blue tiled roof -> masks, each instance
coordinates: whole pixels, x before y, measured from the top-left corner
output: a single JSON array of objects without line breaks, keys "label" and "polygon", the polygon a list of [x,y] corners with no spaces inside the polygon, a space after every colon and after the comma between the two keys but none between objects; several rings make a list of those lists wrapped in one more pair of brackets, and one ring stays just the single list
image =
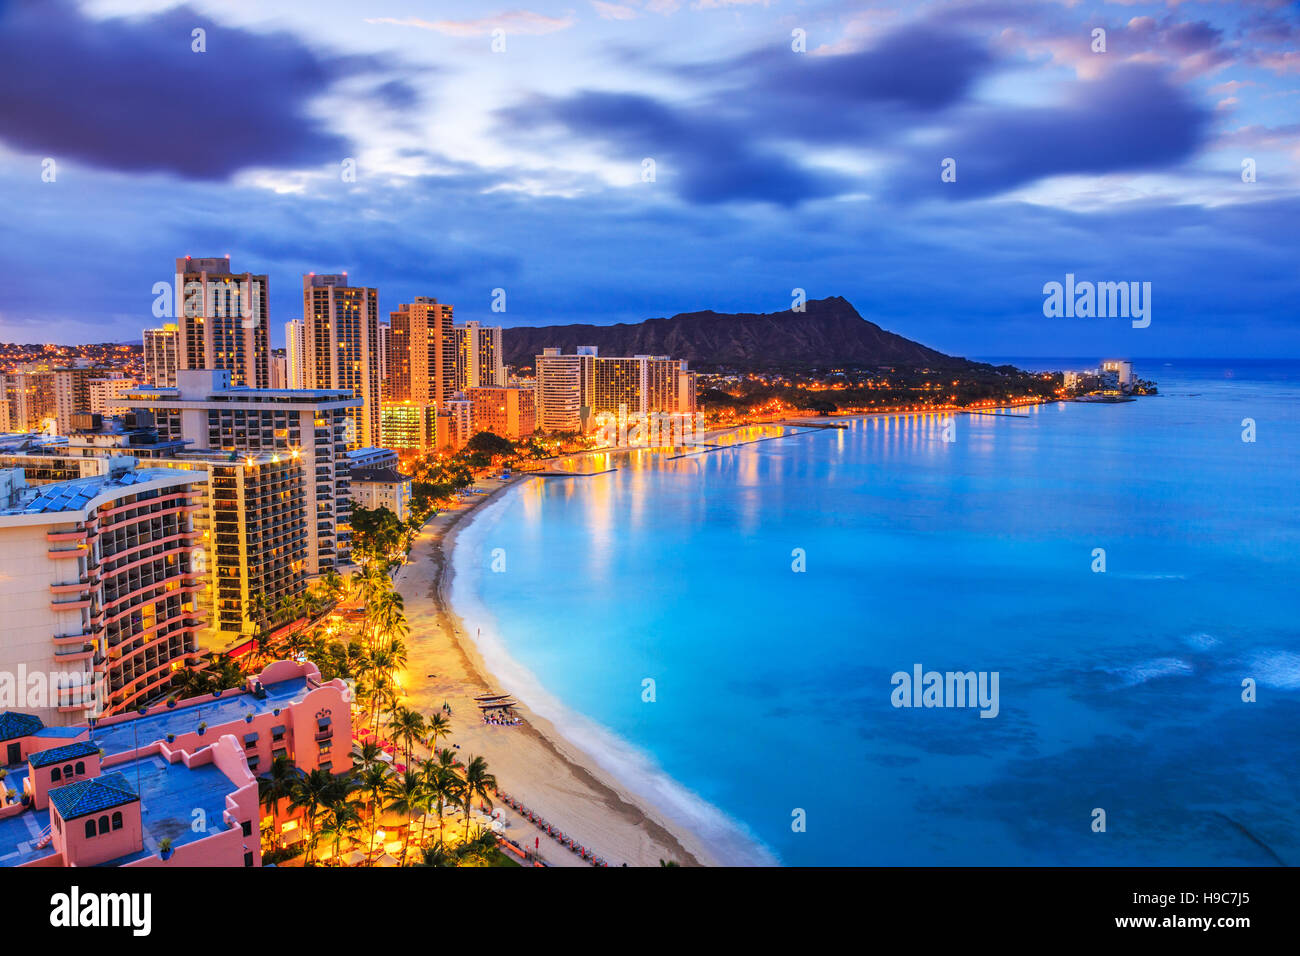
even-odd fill
[{"label": "blue tiled roof", "polygon": [[122,772],[114,772],[64,786],[50,791],[49,799],[65,821],[136,801],[138,797]]},{"label": "blue tiled roof", "polygon": [[44,727],[43,721],[37,716],[13,711],[0,712],[0,741],[7,741],[31,735]]},{"label": "blue tiled roof", "polygon": [[57,747],[29,755],[28,761],[33,768],[45,767],[72,759],[98,754],[98,746],[88,741]]}]

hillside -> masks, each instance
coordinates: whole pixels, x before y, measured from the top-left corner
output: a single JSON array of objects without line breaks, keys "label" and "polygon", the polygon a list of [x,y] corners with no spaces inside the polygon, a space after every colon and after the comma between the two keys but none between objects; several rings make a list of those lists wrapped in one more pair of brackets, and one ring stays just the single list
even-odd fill
[{"label": "hillside", "polygon": [[692,367],[726,366],[744,369],[829,365],[963,367],[970,363],[929,348],[865,320],[846,299],[837,296],[807,301],[805,312],[783,311],[769,314],[696,312],[646,320],[640,323],[603,326],[585,324],[508,328],[502,333],[506,364],[529,367],[544,347],[559,347],[568,354],[581,345],[596,345],[602,355],[662,354],[690,360]]}]

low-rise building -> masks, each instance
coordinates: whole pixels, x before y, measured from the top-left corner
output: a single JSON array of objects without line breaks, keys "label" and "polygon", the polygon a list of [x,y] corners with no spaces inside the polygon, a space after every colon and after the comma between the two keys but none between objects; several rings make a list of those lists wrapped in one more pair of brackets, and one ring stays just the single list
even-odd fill
[{"label": "low-rise building", "polygon": [[370,510],[383,507],[393,512],[400,521],[406,521],[410,513],[409,505],[412,487],[412,477],[402,474],[390,467],[376,468],[353,469],[352,477],[353,505]]},{"label": "low-rise building", "polygon": [[[274,829],[287,844],[303,837],[301,822],[285,801],[269,810],[259,803],[256,775],[265,772],[277,757],[287,758],[301,771],[321,770],[339,775],[351,769],[351,692],[342,680],[323,682],[313,664],[282,661],[271,664],[241,688],[158,705],[70,727],[50,728],[36,715],[15,711],[0,713],[0,748],[6,768],[4,800],[0,801],[0,866],[261,866],[261,832]],[[200,813],[203,827],[193,825]]]}]

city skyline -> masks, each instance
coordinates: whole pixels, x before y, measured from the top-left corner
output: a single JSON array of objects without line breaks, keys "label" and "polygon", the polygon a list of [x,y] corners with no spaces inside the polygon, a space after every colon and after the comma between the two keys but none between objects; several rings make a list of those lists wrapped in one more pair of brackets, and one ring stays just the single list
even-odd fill
[{"label": "city skyline", "polygon": [[[773,312],[789,307],[795,287],[814,297],[844,295],[875,323],[953,355],[1300,356],[1300,334],[1290,318],[1298,202],[1294,13],[1281,6],[1098,4],[1050,6],[655,3],[539,4],[510,14],[456,2],[369,18],[340,4],[283,5],[269,21],[252,6],[120,1],[81,6],[10,4],[0,15],[0,69],[25,98],[0,119],[0,190],[9,203],[32,211],[3,242],[16,279],[0,297],[0,340],[22,342],[137,341],[138,329],[155,326],[152,289],[178,255],[230,255],[239,268],[268,275],[271,345],[281,347],[301,274],[347,272],[381,293],[380,315],[423,294],[456,304],[458,320],[498,326],[628,322],[698,310]],[[1151,282],[1154,320],[1145,330],[1107,319],[1045,318],[1042,286],[1069,273],[1096,281]],[[223,150],[195,149],[164,133],[173,98],[200,111],[229,138]],[[64,271],[111,242],[115,264],[98,275],[92,305]],[[115,72],[114,111],[102,115],[78,94],[96,70]],[[941,180],[943,159],[955,159],[956,181]],[[1094,52],[1097,28],[1105,29],[1106,52]]]}]

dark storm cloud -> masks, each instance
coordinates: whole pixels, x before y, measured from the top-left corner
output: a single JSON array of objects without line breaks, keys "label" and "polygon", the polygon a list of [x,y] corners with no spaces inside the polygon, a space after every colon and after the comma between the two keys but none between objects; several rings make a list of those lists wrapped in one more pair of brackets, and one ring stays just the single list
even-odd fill
[{"label": "dark storm cloud", "polygon": [[[785,206],[827,196],[867,190],[883,199],[909,200],[940,188],[943,199],[990,196],[1058,174],[1093,174],[1172,167],[1194,155],[1204,138],[1209,118],[1157,65],[1118,65],[1100,79],[1063,83],[1057,104],[1049,106],[983,106],[971,101],[970,88],[998,65],[992,55],[973,40],[929,27],[910,27],[887,35],[871,49],[849,54],[814,56],[763,50],[719,64],[676,68],[675,73],[711,87],[688,105],[674,105],[647,95],[585,91],[567,97],[538,99],[497,113],[504,129],[512,133],[550,131],[591,143],[626,162],[655,157],[661,179],[688,202],[709,204],[737,200],[761,200]],[[865,180],[819,171],[796,157],[799,144],[890,150],[908,157],[879,178]],[[1213,49],[1217,35],[1196,25],[1178,41],[1186,49]],[[958,183],[941,183],[937,169],[942,157],[958,159]],[[924,155],[908,142],[909,134],[922,128],[931,133]]]},{"label": "dark storm cloud", "polygon": [[761,50],[716,66],[688,66],[677,70],[685,78],[713,77],[735,84],[732,96],[747,91],[753,96],[797,99],[837,107],[889,105],[925,112],[938,110],[964,99],[974,82],[994,66],[994,59],[985,47],[965,35],[920,23],[892,31],[868,49],[834,55],[794,55],[787,46]]},{"label": "dark storm cloud", "polygon": [[791,205],[807,199],[834,194],[843,186],[837,177],[812,171],[761,145],[742,125],[729,122],[720,117],[673,107],[645,95],[584,91],[564,98],[537,98],[524,105],[500,111],[497,118],[517,131],[558,129],[585,139],[600,142],[616,156],[639,167],[644,159],[654,159],[657,178],[672,184],[681,197],[692,203],[709,204],[737,200],[761,200],[781,205]]},{"label": "dark storm cloud", "polygon": [[[924,157],[914,153],[907,162],[899,165],[890,178],[903,196],[926,194],[958,199],[994,195],[1051,176],[1069,174],[1100,174],[1170,167],[1195,154],[1206,134],[1210,113],[1195,104],[1156,67],[1125,64],[1098,80],[1072,83],[1062,103],[1053,107],[973,110],[965,114],[941,145],[934,147]],[[940,158],[956,159],[957,182],[941,182],[938,173]]]},{"label": "dark storm cloud", "polygon": [[[16,150],[127,172],[165,171],[195,180],[222,180],[244,167],[287,167],[341,159],[349,153],[349,143],[307,114],[309,103],[341,81],[362,75],[380,79],[379,100],[390,105],[408,105],[415,93],[374,58],[353,56],[339,57],[320,54],[289,33],[262,34],[222,26],[183,6],[154,16],[92,20],[64,0],[43,0],[0,5],[0,83],[6,91],[0,113],[0,139]],[[193,52],[191,34],[196,27],[206,31],[206,52]]]}]

